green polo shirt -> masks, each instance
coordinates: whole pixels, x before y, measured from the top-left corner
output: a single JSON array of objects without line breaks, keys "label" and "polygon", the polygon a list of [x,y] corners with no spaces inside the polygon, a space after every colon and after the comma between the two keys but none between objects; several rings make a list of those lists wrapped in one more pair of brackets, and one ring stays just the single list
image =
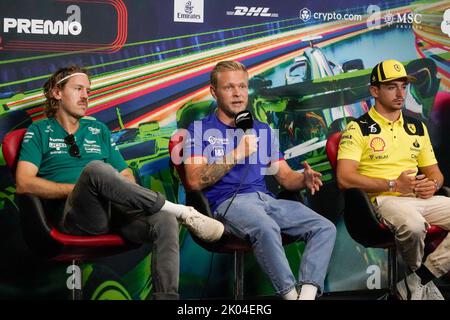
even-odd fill
[{"label": "green polo shirt", "polygon": [[[397,179],[402,172],[410,169],[417,170],[417,167],[424,167],[436,164],[437,162],[426,126],[420,121],[402,114],[398,120],[392,121],[385,118],[377,112],[375,108],[371,108],[370,111],[355,121],[350,122],[347,126],[342,135],[339,147],[338,156],[338,160],[343,159],[349,159],[359,162],[358,171],[361,174],[370,177],[392,180]],[[399,195],[399,193],[389,192],[383,192],[381,193],[369,193],[372,199],[379,195]]]},{"label": "green polo shirt", "polygon": [[69,153],[69,146],[64,142],[64,138],[69,134],[61,126],[55,118],[48,118],[33,123],[28,129],[23,140],[19,161],[27,161],[32,163],[38,167],[38,176],[51,181],[59,183],[75,183],[86,165],[93,160],[99,160],[110,164],[120,172],[125,169],[127,165],[114,142],[112,141],[109,129],[102,123],[95,120],[81,119],[79,128],[74,135],[76,144],[80,147],[80,157],[72,157]]}]

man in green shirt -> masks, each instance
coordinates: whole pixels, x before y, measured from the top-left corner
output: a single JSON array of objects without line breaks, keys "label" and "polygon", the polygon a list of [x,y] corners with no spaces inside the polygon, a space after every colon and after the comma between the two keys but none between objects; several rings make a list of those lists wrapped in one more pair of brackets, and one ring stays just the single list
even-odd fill
[{"label": "man in green shirt", "polygon": [[108,128],[98,121],[84,119],[87,110],[90,80],[86,71],[77,66],[57,70],[44,85],[44,91],[46,98],[45,113],[48,118],[34,123],[28,129],[24,137],[16,174],[17,193],[32,193],[46,201],[64,199],[64,210],[55,222],[63,232],[74,235],[98,235],[113,231],[119,233],[129,241],[138,243],[153,242],[152,266],[153,284],[153,298],[158,299],[178,299],[179,264],[178,221],[205,241],[217,241],[222,236],[224,228],[220,222],[203,215],[192,208],[172,203],[166,200],[162,194],[144,188],[135,183],[134,177],[111,138]]}]

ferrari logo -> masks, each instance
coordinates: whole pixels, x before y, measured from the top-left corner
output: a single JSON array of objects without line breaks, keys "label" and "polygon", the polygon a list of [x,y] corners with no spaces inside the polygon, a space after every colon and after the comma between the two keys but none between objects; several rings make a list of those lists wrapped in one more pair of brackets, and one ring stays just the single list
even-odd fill
[{"label": "ferrari logo", "polygon": [[414,124],[410,123],[407,124],[409,131],[410,129],[411,133],[415,134],[416,132],[416,128]]}]

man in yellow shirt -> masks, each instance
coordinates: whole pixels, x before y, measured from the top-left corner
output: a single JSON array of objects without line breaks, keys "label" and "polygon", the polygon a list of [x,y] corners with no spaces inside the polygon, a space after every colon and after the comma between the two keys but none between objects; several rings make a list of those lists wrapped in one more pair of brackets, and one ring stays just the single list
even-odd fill
[{"label": "man in yellow shirt", "polygon": [[[370,91],[375,100],[375,105],[369,112],[348,124],[341,138],[338,155],[337,174],[340,189],[359,188],[367,192],[375,206],[379,219],[394,232],[397,245],[407,266],[411,269],[412,273],[396,285],[402,299],[423,300],[440,300],[444,299],[432,280],[445,274],[450,270],[450,234],[423,263],[424,241],[429,224],[437,225],[447,230],[450,228],[450,198],[434,195],[443,184],[443,177],[436,160],[426,126],[420,121],[402,114],[402,108],[405,101],[407,85],[416,79],[408,75],[402,63],[395,60],[386,60],[376,65],[372,70],[370,82]],[[408,297],[408,289],[412,295]]]}]

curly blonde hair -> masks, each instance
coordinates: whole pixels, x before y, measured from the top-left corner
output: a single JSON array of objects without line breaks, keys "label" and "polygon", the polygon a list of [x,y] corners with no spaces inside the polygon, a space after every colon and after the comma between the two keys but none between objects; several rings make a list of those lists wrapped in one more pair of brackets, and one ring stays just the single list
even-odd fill
[{"label": "curly blonde hair", "polygon": [[59,88],[61,91],[69,80],[68,78],[60,83],[57,83],[62,79],[74,73],[85,73],[89,79],[89,74],[87,70],[81,67],[76,65],[72,65],[72,66],[61,68],[56,71],[46,82],[43,86],[44,92],[46,99],[44,103],[44,112],[47,118],[54,117],[59,107],[59,100],[55,99],[53,95],[54,89]]}]

